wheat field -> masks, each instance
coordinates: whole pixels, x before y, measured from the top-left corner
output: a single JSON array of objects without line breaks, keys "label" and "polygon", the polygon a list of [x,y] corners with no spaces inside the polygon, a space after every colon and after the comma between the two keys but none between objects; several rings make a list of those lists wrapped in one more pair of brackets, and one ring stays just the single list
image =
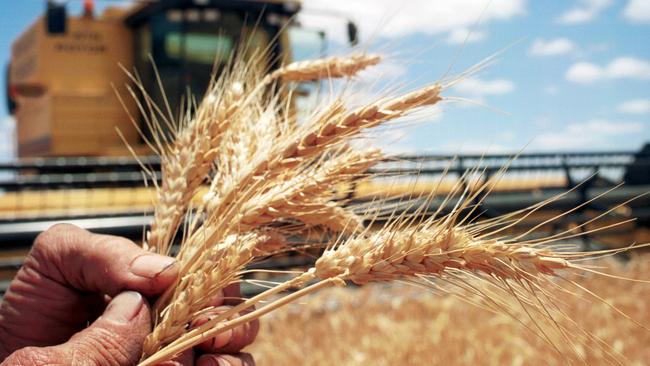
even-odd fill
[{"label": "wheat field", "polygon": [[[594,365],[609,365],[598,348],[588,348],[594,342],[583,339],[585,345],[576,351],[583,359],[571,354],[558,354],[546,342],[517,321],[502,314],[495,314],[454,297],[429,292],[404,284],[370,284],[357,288],[332,288],[269,315],[263,322],[258,340],[246,350],[255,356],[257,365],[473,365],[563,365],[571,363]],[[570,294],[561,294],[557,300],[567,303],[567,315],[586,330],[601,338],[625,357],[625,365],[650,365],[650,332],[633,322],[615,313],[606,305],[584,300]],[[646,284],[630,282],[599,276],[586,276],[579,279],[579,283],[599,293],[603,298],[643,325],[650,326],[650,289]],[[644,278],[650,269],[650,255],[646,254],[635,258],[629,262],[610,260],[600,264],[612,268],[612,274],[635,278]],[[575,329],[570,335],[574,337],[584,337]]]}]

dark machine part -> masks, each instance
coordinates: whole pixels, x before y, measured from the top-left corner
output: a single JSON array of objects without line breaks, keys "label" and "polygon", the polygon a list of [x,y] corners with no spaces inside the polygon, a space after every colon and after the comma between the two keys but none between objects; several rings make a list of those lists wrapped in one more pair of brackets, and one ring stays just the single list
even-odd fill
[{"label": "dark machine part", "polygon": [[359,33],[357,25],[352,21],[348,19],[347,24],[347,29],[348,41],[351,46],[355,46],[358,44],[359,40]]},{"label": "dark machine part", "polygon": [[[626,185],[637,186],[646,186],[650,185],[650,143],[646,143],[639,152],[634,155],[634,161],[626,167],[626,172],[624,176],[624,181]],[[650,227],[650,218],[646,217],[639,217],[637,223],[639,226]]]},{"label": "dark machine part", "polygon": [[12,115],[15,113],[16,107],[16,102],[14,99],[14,92],[10,85],[10,70],[11,64],[7,63],[5,67],[5,87],[6,103],[6,107],[9,114]]},{"label": "dark machine part", "polygon": [[627,166],[625,175],[624,176],[624,180],[627,185],[646,185],[650,184],[650,143],[646,143],[639,152],[634,155],[634,161]]},{"label": "dark machine part", "polygon": [[62,34],[66,32],[67,26],[67,15],[66,8],[64,3],[59,3],[53,0],[48,0],[46,7],[46,16],[47,32],[50,34]]}]

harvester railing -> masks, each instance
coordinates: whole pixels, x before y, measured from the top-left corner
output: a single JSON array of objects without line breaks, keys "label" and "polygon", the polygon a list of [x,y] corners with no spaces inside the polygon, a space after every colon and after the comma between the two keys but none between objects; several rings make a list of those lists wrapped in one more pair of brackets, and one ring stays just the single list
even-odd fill
[{"label": "harvester railing", "polygon": [[[643,195],[650,192],[650,155],[628,151],[606,152],[558,153],[533,153],[521,154],[514,160],[511,154],[469,155],[405,155],[385,161],[373,170],[378,177],[370,181],[377,187],[382,187],[383,176],[390,176],[392,182],[398,174],[406,182],[413,182],[416,175],[419,183],[439,180],[445,174],[446,178],[468,184],[492,176],[508,164],[508,170],[499,178],[508,183],[501,186],[486,199],[475,203],[481,206],[476,211],[483,217],[491,217],[523,208],[571,189],[570,193],[548,205],[547,209],[562,212],[578,206],[582,207],[554,223],[554,230],[561,230],[569,225],[583,222],[593,217],[595,212],[602,212],[622,202],[639,197],[622,209],[608,215],[611,219],[618,220],[636,217],[639,225],[650,226],[650,197]],[[131,158],[104,158],[62,158],[28,159],[0,164],[0,210],[11,211],[11,207],[1,206],[3,196],[13,195],[15,204],[21,195],[109,188],[115,190],[130,190],[144,186],[140,163],[144,163],[160,179],[160,160],[156,157],[145,157],[139,162]],[[27,250],[37,234],[58,222],[69,222],[96,232],[125,236],[137,241],[141,239],[143,230],[151,219],[151,210],[133,206],[127,211],[107,208],[101,211],[81,213],[77,211],[64,212],[46,209],[32,215],[13,215],[9,211],[0,216],[0,272],[14,272],[22,262],[20,257],[1,254]],[[398,201],[387,201],[385,206],[414,211],[426,203],[430,213],[438,208],[443,200],[436,198],[430,201],[421,199],[400,205]],[[265,267],[284,268],[308,264],[311,259],[303,257],[287,257],[280,262],[256,264]],[[363,194],[363,183],[359,183],[345,199],[351,199],[351,203],[372,202],[376,197]],[[631,181],[594,202],[589,201],[623,181]],[[592,245],[592,237],[584,236],[583,243],[587,249]],[[524,227],[532,227],[540,222],[533,219],[525,222]],[[621,228],[617,234],[624,234],[628,228]]]}]

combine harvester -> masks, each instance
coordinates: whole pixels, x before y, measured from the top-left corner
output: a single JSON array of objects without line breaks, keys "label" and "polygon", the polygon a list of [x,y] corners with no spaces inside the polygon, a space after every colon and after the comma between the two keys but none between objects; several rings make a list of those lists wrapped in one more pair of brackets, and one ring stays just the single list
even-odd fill
[{"label": "combine harvester", "polygon": [[[125,146],[123,139],[155,169],[160,167],[140,137],[138,129],[149,135],[146,125],[136,111],[139,129],[133,125],[126,110],[133,112],[138,110],[124,85],[134,85],[119,65],[135,74],[158,106],[168,102],[175,116],[189,89],[198,100],[206,89],[213,72],[220,73],[233,53],[265,50],[270,64],[258,66],[271,72],[283,63],[325,55],[325,32],[301,26],[294,16],[301,10],[301,2],[296,0],[181,0],[135,1],[128,7],[111,6],[96,15],[92,0],[83,0],[83,15],[68,16],[66,6],[50,0],[45,15],[39,17],[13,42],[11,59],[7,65],[6,106],[17,122],[17,144],[19,161],[0,165],[0,254],[4,261],[0,268],[9,268],[11,263],[19,264],[35,235],[57,221],[73,222],[83,227],[139,239],[135,232],[141,230],[147,219],[141,215],[151,209],[151,190],[142,187],[143,178]],[[347,31],[351,45],[357,43],[357,27],[347,19]],[[317,84],[300,84],[297,98],[307,97]],[[151,65],[151,59],[155,60],[158,76]],[[116,96],[116,90],[123,98],[124,106]]]},{"label": "combine harvester", "polygon": [[[127,142],[144,157],[143,162],[157,172],[161,168],[158,158],[150,156],[113,89],[130,82],[117,64],[136,70],[146,90],[153,92],[152,98],[162,106],[164,97],[160,92],[148,56],[155,60],[169,104],[177,107],[188,90],[204,92],[213,70],[220,71],[231,53],[237,50],[245,32],[250,46],[269,49],[272,56],[268,69],[272,70],[282,63],[323,54],[325,33],[301,28],[294,17],[301,9],[297,1],[163,0],[153,2],[139,2],[128,8],[107,8],[99,17],[93,14],[92,2],[86,1],[83,15],[69,18],[63,6],[48,3],[47,14],[39,18],[14,43],[8,71],[7,104],[17,121],[18,161],[0,164],[0,280],[8,280],[19,266],[36,235],[55,223],[69,222],[96,232],[125,236],[137,241],[141,240],[143,229],[151,220],[153,191],[144,186],[139,164],[129,155],[114,128],[119,128]],[[480,203],[479,216],[488,218],[523,208],[569,189],[574,190],[529,219],[524,226],[530,227],[557,213],[581,206],[546,229],[561,230],[574,226],[622,202],[650,191],[650,145],[642,151],[524,154],[514,162],[488,199]],[[509,155],[463,156],[428,155],[424,156],[404,156],[400,162],[386,162],[375,171],[381,176],[407,173],[403,184],[388,183],[382,178],[361,182],[340,198],[356,203],[371,202],[379,196],[417,192],[424,194],[431,191],[448,166],[448,183],[459,180],[464,172],[477,166],[490,176],[511,160]],[[637,216],[638,221],[602,235],[584,237],[584,245],[625,245],[649,240],[650,198],[642,197],[608,214],[608,220],[622,220]],[[309,260],[296,255],[281,263],[258,263],[260,267],[297,266]],[[628,183],[595,202],[585,203],[622,181]],[[354,23],[347,21],[350,44],[356,44],[357,32]],[[435,210],[441,201],[434,199],[428,211]],[[129,110],[135,110],[135,104],[124,97]],[[313,84],[301,89],[307,95]],[[417,185],[410,178],[419,174]]]}]

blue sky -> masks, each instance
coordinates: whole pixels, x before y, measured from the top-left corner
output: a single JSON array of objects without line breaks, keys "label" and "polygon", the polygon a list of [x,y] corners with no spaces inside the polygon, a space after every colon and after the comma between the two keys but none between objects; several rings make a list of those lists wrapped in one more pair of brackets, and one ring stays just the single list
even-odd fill
[{"label": "blue sky", "polygon": [[[528,144],[526,151],[636,150],[650,140],[650,0],[580,0],[576,1],[474,0],[437,1],[429,0],[306,0],[301,21],[306,25],[327,30],[331,43],[329,49],[334,52],[346,52],[343,43],[344,21],[339,17],[322,16],[321,9],[332,9],[354,19],[360,27],[364,47],[383,52],[389,56],[385,65],[363,77],[360,86],[366,86],[368,80],[379,77],[379,85],[386,85],[386,80],[409,87],[434,82],[452,65],[452,76],[500,51],[498,61],[446,92],[447,96],[467,98],[488,106],[483,107],[468,103],[450,103],[403,129],[391,129],[382,141],[388,150],[395,152],[485,152],[517,151]],[[0,7],[0,61],[8,61],[11,41],[44,9],[44,0],[27,0],[19,3],[3,1]],[[9,156],[12,125],[2,104],[0,112],[0,158]],[[71,0],[70,11],[75,13],[82,2]],[[470,31],[467,44],[461,46]],[[362,88],[363,95],[370,92]],[[4,88],[0,94],[4,101]]]}]

